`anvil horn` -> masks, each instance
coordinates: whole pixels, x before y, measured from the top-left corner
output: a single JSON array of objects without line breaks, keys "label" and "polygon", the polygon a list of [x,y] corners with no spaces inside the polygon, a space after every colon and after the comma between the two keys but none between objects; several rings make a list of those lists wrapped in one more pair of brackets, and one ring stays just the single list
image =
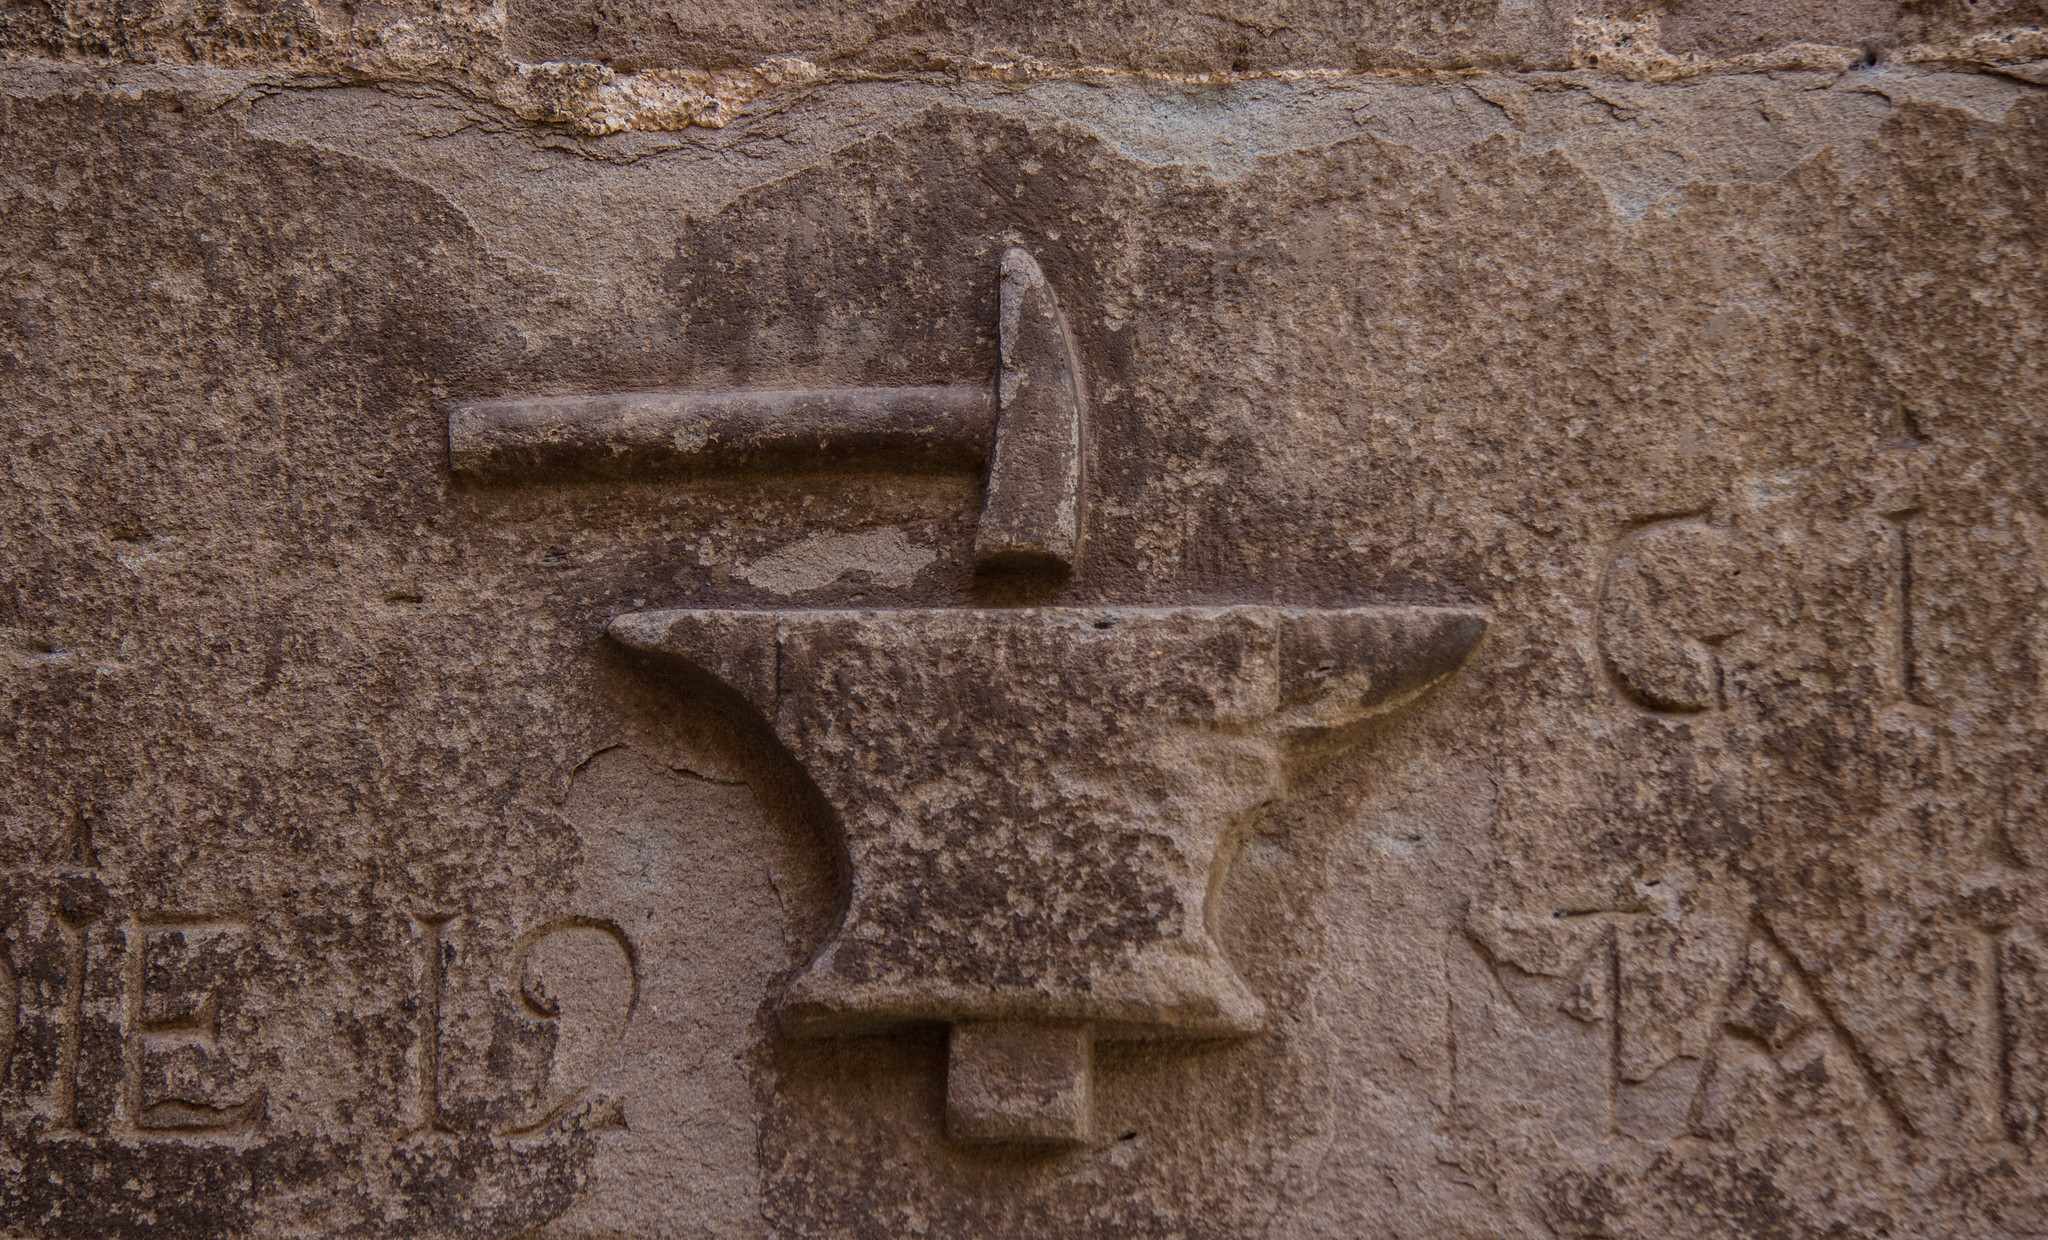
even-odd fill
[{"label": "anvil horn", "polygon": [[1313,737],[1399,708],[1459,670],[1487,629],[1487,618],[1478,611],[1443,606],[1337,611],[1280,609],[1279,674],[1280,709],[1265,725],[1270,733],[1296,739]]},{"label": "anvil horn", "polygon": [[780,614],[769,611],[671,611],[631,613],[615,618],[606,631],[614,642],[630,650],[655,656],[732,692],[772,725],[777,713]]}]

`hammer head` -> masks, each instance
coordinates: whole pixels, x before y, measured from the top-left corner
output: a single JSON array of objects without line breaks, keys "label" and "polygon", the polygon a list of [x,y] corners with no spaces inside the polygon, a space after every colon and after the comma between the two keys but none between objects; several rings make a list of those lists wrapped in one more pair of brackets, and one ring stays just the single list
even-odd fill
[{"label": "hammer head", "polygon": [[1069,573],[1079,564],[1085,518],[1087,397],[1075,344],[1051,287],[1034,257],[1015,247],[1003,256],[999,301],[999,367],[997,377],[997,417],[975,550],[977,565],[988,570],[1020,568]]}]

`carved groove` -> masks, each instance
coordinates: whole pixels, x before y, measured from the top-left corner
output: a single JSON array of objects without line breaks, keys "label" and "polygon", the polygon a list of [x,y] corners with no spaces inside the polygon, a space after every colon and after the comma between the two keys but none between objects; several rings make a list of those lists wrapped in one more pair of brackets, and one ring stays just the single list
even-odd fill
[{"label": "carved groove", "polygon": [[19,1028],[19,979],[12,962],[12,951],[6,939],[0,937],[0,1089],[4,1086]]},{"label": "carved groove", "polygon": [[76,1133],[79,1129],[77,1111],[82,1035],[83,1004],[90,918],[75,918],[59,910],[57,920],[70,946],[66,967],[61,1021],[58,1070],[53,1086],[53,1128],[58,1131]]},{"label": "carved groove", "polygon": [[440,1038],[444,984],[443,939],[451,914],[436,915],[414,915],[413,920],[420,934],[420,1005],[417,1044],[417,1123],[408,1135],[445,1134],[453,1132],[442,1119],[440,1091]]},{"label": "carved groove", "polygon": [[1922,513],[1918,507],[1883,514],[1893,537],[1896,574],[1896,605],[1891,678],[1895,700],[1913,706],[1927,705],[1920,680],[1915,621],[1915,567],[1911,522]]},{"label": "carved groove", "polygon": [[1718,647],[1728,632],[1696,634],[1687,630],[1699,617],[1667,613],[1670,604],[1659,599],[1661,581],[1654,571],[1637,564],[1638,551],[1666,535],[1708,529],[1703,511],[1650,519],[1631,528],[1614,543],[1600,577],[1597,629],[1601,655],[1616,685],[1629,700],[1650,711],[1667,714],[1691,714],[1715,709],[1725,703],[1725,677]]}]

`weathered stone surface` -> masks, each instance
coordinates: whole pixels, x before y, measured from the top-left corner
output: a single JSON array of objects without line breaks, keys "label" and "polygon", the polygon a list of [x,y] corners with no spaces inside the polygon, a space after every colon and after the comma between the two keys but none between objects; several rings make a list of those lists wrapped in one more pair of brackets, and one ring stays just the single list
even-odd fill
[{"label": "weathered stone surface", "polygon": [[[2048,1233],[2048,77],[2038,4],[147,8],[13,3],[0,10],[0,1235],[70,1236],[2032,1237]],[[1004,253],[1027,249],[1056,291],[1086,381],[1084,553],[1069,576],[987,571],[976,563],[986,488],[974,465],[945,458],[485,481],[450,458],[450,413],[484,401],[994,385]],[[846,957],[850,932],[917,965],[902,977],[1056,975],[1088,996],[1084,961],[1119,963],[1130,902],[1160,891],[1189,955],[1256,1016],[1208,1038],[1095,1036],[1114,1023],[1078,1003],[1005,1022],[959,997],[807,1032],[784,1018],[806,979]],[[1260,688],[1359,657],[1356,635],[1265,654],[1246,634],[1282,618],[1430,610],[1484,614],[1469,663],[1403,708],[1302,746],[1261,733]],[[994,899],[1081,880],[1218,823],[1241,840],[1213,881],[1076,883],[1039,938],[928,882],[898,848],[886,892],[855,889],[857,808]],[[715,662],[721,690],[655,669],[604,634],[623,617],[695,617],[674,655]],[[1047,633],[1111,614],[1157,627],[1159,658],[1053,656]],[[1071,811],[1038,856],[967,772],[1018,773],[1006,794]],[[1262,760],[1210,760],[1227,742],[1292,760],[1275,796]]]},{"label": "weathered stone surface", "polygon": [[1244,0],[1203,9],[1159,0],[1124,0],[1085,6],[940,0],[710,2],[706,0],[512,0],[508,5],[397,3],[357,6],[299,0],[220,6],[125,0],[8,0],[0,12],[0,48],[39,54],[75,54],[160,64],[287,65],[407,72],[503,73],[515,64],[589,60],[624,69],[743,70],[778,58],[878,72],[956,68],[981,63],[1110,66],[1174,73],[1224,73],[1308,67],[1343,70],[1569,66],[1578,44],[1612,27],[1632,44],[1655,44],[1677,54],[1736,55],[1802,44],[1850,46],[1936,44],[2048,24],[2042,0]]}]

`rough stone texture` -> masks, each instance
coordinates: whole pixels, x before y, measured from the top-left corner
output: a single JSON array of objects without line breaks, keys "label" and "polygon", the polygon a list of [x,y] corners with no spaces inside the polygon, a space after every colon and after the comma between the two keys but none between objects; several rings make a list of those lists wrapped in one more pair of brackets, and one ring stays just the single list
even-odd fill
[{"label": "rough stone texture", "polygon": [[[0,13],[0,414],[9,433],[0,504],[0,1233],[11,1236],[2032,1237],[2048,1235],[2048,56],[2038,3],[1300,4],[859,7],[61,6],[12,0]],[[665,611],[1047,607],[1458,607],[1485,613],[1489,635],[1455,677],[1354,737],[1257,813],[1208,905],[1207,932],[1266,1016],[1248,1037],[1096,1044],[1085,1141],[1050,1153],[948,1139],[947,1031],[934,1022],[865,1037],[790,1037],[777,1005],[839,927],[849,893],[829,804],[729,702],[658,677],[603,634],[619,615]],[[1086,558],[1064,583],[975,573],[976,476],[921,466],[485,486],[450,472],[448,411],[482,399],[654,390],[927,385],[995,374],[1000,256],[1027,247],[1056,290],[1088,383]]]},{"label": "rough stone texture", "polygon": [[1091,1133],[1091,1059],[1093,1031],[1085,1025],[1025,1025],[1012,1022],[956,1022],[950,1027],[946,1135],[957,1142],[1006,1146],[1084,1145]]},{"label": "rough stone texture", "polygon": [[1607,22],[1662,34],[1671,51],[1726,55],[1796,44],[1934,44],[2048,22],[2043,0],[1245,0],[1201,6],[1162,0],[1108,0],[1092,5],[974,0],[758,0],[737,4],[698,0],[510,0],[503,5],[409,1],[370,5],[274,0],[230,4],[145,0],[6,0],[0,11],[0,48],[37,54],[75,54],[163,64],[287,64],[371,70],[501,71],[503,62],[595,61],[622,68],[743,69],[778,56],[885,73],[987,62],[1029,61],[1195,73],[1299,68],[1559,68],[1568,63],[1582,26]]}]

